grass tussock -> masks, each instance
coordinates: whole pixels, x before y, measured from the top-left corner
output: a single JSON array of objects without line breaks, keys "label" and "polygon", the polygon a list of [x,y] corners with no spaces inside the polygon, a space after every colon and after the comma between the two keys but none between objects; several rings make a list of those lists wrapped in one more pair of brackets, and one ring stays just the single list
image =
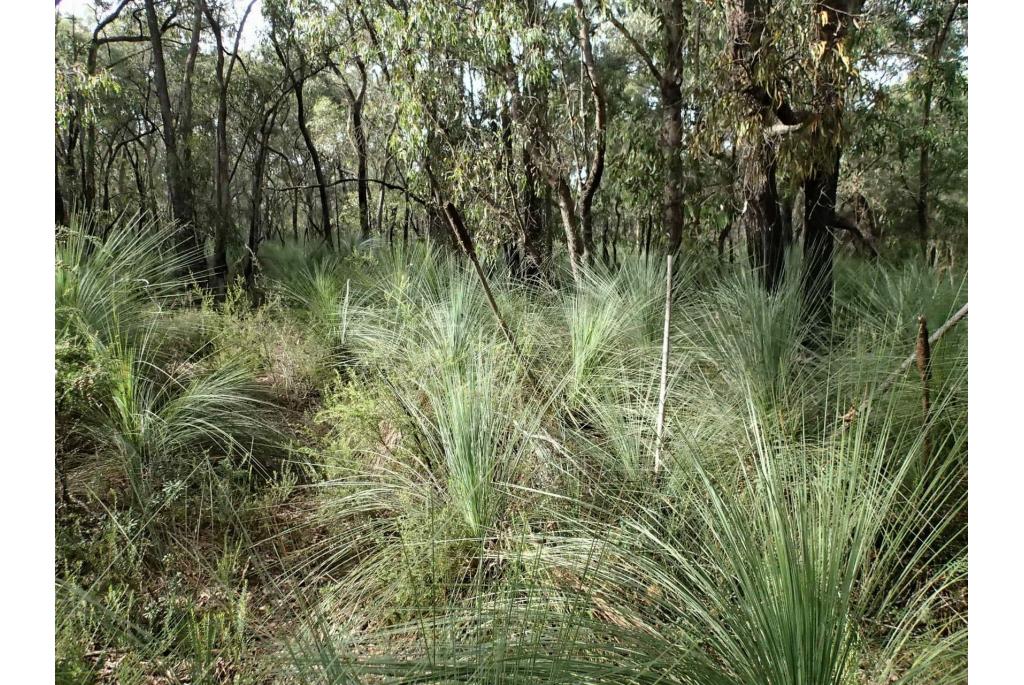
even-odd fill
[{"label": "grass tussock", "polygon": [[496,300],[523,353],[517,354],[502,335],[473,272],[459,255],[430,243],[352,245],[328,257],[285,245],[270,250],[260,308],[236,287],[219,303],[198,295],[181,275],[172,231],[125,220],[100,237],[85,221],[73,224],[57,248],[58,585],[57,662],[58,682],[311,682],[819,684],[963,682],[966,656],[966,336],[964,324],[935,346],[930,412],[922,410],[920,381],[910,372],[879,398],[870,393],[912,351],[918,314],[936,327],[965,301],[966,283],[919,268],[838,260],[834,326],[827,337],[807,327],[797,280],[768,296],[744,269],[709,272],[683,263],[675,279],[663,474],[652,472],[665,289],[663,265],[625,252],[614,270],[595,265],[575,287],[523,284],[488,266]]}]

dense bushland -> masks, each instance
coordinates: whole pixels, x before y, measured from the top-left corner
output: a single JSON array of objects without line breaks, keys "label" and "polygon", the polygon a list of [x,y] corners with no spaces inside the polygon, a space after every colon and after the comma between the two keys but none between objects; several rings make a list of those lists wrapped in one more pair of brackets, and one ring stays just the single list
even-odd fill
[{"label": "dense bushland", "polygon": [[517,343],[504,337],[465,256],[429,242],[354,245],[326,256],[295,242],[265,250],[266,274],[260,307],[237,285],[219,302],[191,285],[173,229],[122,219],[101,240],[90,222],[73,219],[57,238],[56,285],[57,551],[57,682],[194,682],[925,683],[962,682],[966,672],[966,322],[949,331],[932,350],[929,409],[922,408],[922,381],[912,369],[882,394],[876,391],[914,348],[920,314],[935,328],[966,302],[966,282],[957,272],[839,257],[831,329],[809,328],[798,278],[769,295],[744,266],[686,261],[675,269],[663,471],[653,471],[665,281],[662,261],[626,251],[615,269],[596,264],[574,285],[565,264],[560,285],[523,282],[484,261],[497,304]]}]

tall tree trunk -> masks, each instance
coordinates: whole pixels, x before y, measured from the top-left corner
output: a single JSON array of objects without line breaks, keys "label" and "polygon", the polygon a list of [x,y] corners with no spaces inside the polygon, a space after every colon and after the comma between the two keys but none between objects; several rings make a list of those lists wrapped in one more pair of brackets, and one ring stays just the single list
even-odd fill
[{"label": "tall tree trunk", "polygon": [[776,174],[777,163],[775,145],[761,139],[743,141],[737,162],[740,170],[741,195],[744,203],[741,220],[747,242],[748,256],[752,268],[767,292],[775,292],[781,284],[784,270],[785,242],[785,228],[780,210]]},{"label": "tall tree trunk", "polygon": [[216,298],[222,301],[226,293],[228,277],[227,242],[233,230],[232,201],[230,185],[230,162],[227,131],[228,109],[228,90],[235,63],[238,58],[241,35],[255,0],[250,0],[237,28],[230,63],[225,67],[223,35],[220,21],[203,0],[203,8],[214,34],[217,54],[215,75],[218,88],[218,110],[216,126],[216,223],[212,275],[212,284]]},{"label": "tall tree trunk", "polygon": [[553,186],[559,208],[562,223],[565,234],[571,272],[575,282],[579,284],[582,276],[581,269],[583,262],[582,255],[584,251],[584,245],[579,229],[575,204],[567,181],[559,176]]},{"label": "tall tree trunk", "polygon": [[298,123],[302,137],[314,167],[315,176],[317,182],[321,213],[321,231],[324,239],[328,246],[333,248],[333,238],[330,213],[330,206],[327,191],[326,181],[320,157],[307,125],[303,94],[304,78],[293,79],[293,86],[296,99]]},{"label": "tall tree trunk", "polygon": [[522,248],[524,255],[523,275],[533,279],[541,274],[544,262],[542,242],[544,237],[544,216],[543,197],[540,192],[539,171],[526,145],[522,150],[523,178],[523,237]]},{"label": "tall tree trunk", "polygon": [[[518,262],[520,275],[527,278],[537,277],[541,274],[544,262],[543,232],[544,214],[543,199],[540,194],[541,187],[540,172],[532,150],[536,145],[531,126],[530,107],[523,106],[528,98],[536,108],[546,108],[546,91],[539,85],[535,94],[528,78],[520,88],[520,81],[511,51],[511,46],[507,44],[504,67],[504,78],[509,97],[509,121],[503,117],[502,130],[506,156],[506,171],[510,192],[519,194],[519,187],[514,181],[514,157],[516,146],[512,132],[513,125],[517,126],[528,138],[521,142],[519,150],[522,167],[522,199],[519,207],[518,228],[516,239],[521,258]],[[540,8],[537,0],[525,0],[525,19],[527,27],[534,28],[540,24]]]},{"label": "tall tree trunk", "polygon": [[[376,217],[376,224],[378,232],[383,232],[385,223],[384,220],[384,211],[386,199],[386,186],[382,184],[380,187],[378,201]],[[389,165],[386,160],[381,172],[381,181],[387,184],[388,178],[388,171]],[[393,230],[393,224],[389,227]]]},{"label": "tall tree trunk", "polygon": [[257,152],[252,175],[252,203],[250,213],[250,224],[247,245],[247,252],[243,269],[246,288],[255,302],[256,285],[255,280],[255,264],[262,239],[262,220],[263,182],[269,149],[269,139],[275,124],[278,109],[274,107],[264,114],[257,142]]},{"label": "tall tree trunk", "polygon": [[743,94],[751,110],[747,130],[737,144],[737,176],[742,210],[739,219],[745,234],[751,268],[768,291],[773,292],[780,286],[784,270],[784,228],[779,208],[779,196],[776,177],[777,155],[775,138],[766,133],[775,119],[771,97],[760,83],[752,82],[759,70],[760,57],[768,8],[764,0],[730,0],[729,13],[730,47],[733,72],[733,89]]},{"label": "tall tree trunk", "polygon": [[660,7],[665,63],[660,75],[659,91],[661,96],[662,122],[661,141],[662,145],[664,182],[662,196],[664,228],[668,251],[673,254],[679,251],[682,243],[684,222],[683,201],[682,118],[682,99],[681,84],[683,65],[683,32],[684,18],[681,0],[662,0]]},{"label": "tall tree trunk", "polygon": [[836,200],[840,165],[840,151],[835,147],[833,164],[830,168],[816,164],[814,171],[804,180],[803,187],[805,195],[804,222],[804,252],[805,256],[803,281],[805,307],[810,320],[827,328],[831,321],[833,274],[833,258],[835,247],[834,233]]},{"label": "tall tree trunk", "polygon": [[306,148],[313,164],[318,190],[320,205],[321,224],[320,228],[323,238],[329,247],[333,248],[333,237],[331,225],[330,206],[328,197],[326,180],[321,159],[307,125],[304,98],[304,87],[305,81],[308,76],[306,72],[307,64],[300,51],[298,71],[292,69],[273,29],[270,33],[271,41],[281,63],[284,68],[291,83],[296,102],[297,116],[297,123]]},{"label": "tall tree trunk", "polygon": [[363,112],[367,82],[367,76],[365,66],[361,59],[356,57],[354,61],[360,74],[360,84],[358,95],[345,81],[345,89],[350,107],[350,113],[357,159],[357,195],[361,238],[366,241],[370,236],[368,173],[368,158],[367,141],[363,121]]},{"label": "tall tree trunk", "polygon": [[682,96],[681,87],[683,67],[683,33],[685,22],[682,0],[661,0],[658,4],[658,13],[662,31],[663,64],[660,69],[651,55],[614,15],[609,14],[609,20],[634,48],[652,75],[659,89],[661,116],[661,125],[659,136],[663,178],[662,197],[662,209],[663,227],[667,247],[670,253],[677,253],[681,246],[684,233],[684,214],[683,209],[684,187],[684,173],[681,153],[682,149]]},{"label": "tall tree trunk", "polygon": [[218,102],[215,132],[216,144],[216,171],[215,175],[216,215],[211,285],[217,300],[222,301],[225,297],[228,277],[227,242],[231,227],[231,205],[227,132],[228,109],[227,104],[227,81],[225,73],[223,38],[220,25],[204,2],[204,8],[215,37],[216,47],[216,79],[218,87]]},{"label": "tall tree trunk", "polygon": [[928,65],[929,73],[926,78],[922,103],[922,113],[921,128],[922,140],[919,159],[919,168],[918,191],[915,204],[919,239],[922,251],[927,255],[927,246],[932,233],[931,226],[930,190],[931,178],[931,147],[930,130],[933,99],[934,78],[932,74],[936,64],[941,58],[948,34],[959,6],[967,0],[953,0],[944,22],[933,40],[928,56]]},{"label": "tall tree trunk", "polygon": [[578,204],[581,233],[583,245],[582,263],[587,264],[592,260],[594,250],[592,209],[594,198],[600,186],[604,170],[606,149],[607,117],[607,101],[602,81],[598,72],[591,42],[591,29],[588,15],[581,0],[574,0],[579,24],[579,46],[586,71],[595,110],[595,134],[594,151],[587,177],[581,189],[581,197]]},{"label": "tall tree trunk", "polygon": [[805,208],[804,217],[804,266],[803,283],[806,312],[811,322],[826,331],[830,325],[833,294],[833,259],[835,240],[837,190],[840,168],[841,147],[838,142],[842,130],[843,98],[846,78],[839,49],[847,35],[853,16],[859,12],[864,0],[818,0],[813,7],[818,39],[824,48],[816,79],[815,90],[819,121],[811,134],[811,145],[814,155],[812,166],[803,183]]},{"label": "tall tree trunk", "polygon": [[64,201],[61,190],[59,168],[59,160],[55,159],[55,225],[60,226],[67,225],[67,214]]},{"label": "tall tree trunk", "polygon": [[188,267],[194,276],[204,270],[204,258],[199,243],[194,223],[193,194],[187,171],[180,156],[174,116],[168,86],[161,33],[154,0],[145,0],[145,8],[153,56],[153,79],[160,108],[162,137],[165,148],[168,190],[173,218],[179,223],[179,250],[190,257]]},{"label": "tall tree trunk", "polygon": [[[96,192],[96,146],[97,134],[95,117],[90,117],[86,129],[83,168],[83,202],[86,210],[91,210],[94,204]],[[101,39],[100,35],[106,27],[116,19],[131,0],[121,0],[103,19],[98,22],[92,34],[87,53],[86,66],[86,73],[89,78],[94,77],[97,71],[98,63],[98,51],[101,43],[146,40],[142,37],[120,36],[109,39]],[[79,98],[79,106],[84,105],[84,98]]]}]

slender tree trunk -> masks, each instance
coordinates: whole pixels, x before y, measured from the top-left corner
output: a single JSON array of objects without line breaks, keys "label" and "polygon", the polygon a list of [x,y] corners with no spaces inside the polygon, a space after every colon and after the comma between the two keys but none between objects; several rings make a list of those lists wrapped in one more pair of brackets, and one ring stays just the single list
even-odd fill
[{"label": "slender tree trunk", "polygon": [[524,182],[523,195],[523,242],[522,246],[525,258],[524,275],[528,277],[538,277],[542,271],[544,262],[542,244],[544,229],[544,215],[543,198],[539,191],[540,187],[539,171],[529,151],[528,146],[524,146],[522,150],[523,178]]},{"label": "slender tree trunk", "polygon": [[179,153],[176,124],[169,93],[160,24],[157,17],[154,0],[145,0],[145,8],[153,56],[153,77],[160,109],[162,127],[161,131],[165,149],[168,191],[170,199],[172,215],[179,225],[179,250],[190,257],[189,269],[194,275],[204,270],[204,259],[194,224],[193,195],[187,172]]},{"label": "slender tree trunk", "polygon": [[352,125],[354,133],[357,156],[357,195],[361,236],[365,241],[370,235],[368,175],[368,156],[366,136],[363,124],[363,111],[365,87],[365,72],[359,95],[350,97]]},{"label": "slender tree trunk", "polygon": [[[379,192],[376,221],[376,224],[379,232],[383,232],[384,228],[384,211],[386,199],[386,186],[381,184]],[[388,165],[386,161],[385,163],[382,172],[381,180],[386,183],[388,179],[387,177]],[[390,227],[393,232],[393,225]]]},{"label": "slender tree trunk", "polygon": [[585,248],[578,226],[575,204],[568,184],[564,178],[558,177],[554,187],[560,212],[561,219],[565,233],[571,271],[574,281],[579,284],[582,276],[581,271],[582,257]]},{"label": "slender tree trunk", "polygon": [[830,325],[833,292],[833,257],[835,246],[833,230],[835,222],[835,211],[840,162],[837,148],[834,163],[830,169],[819,166],[805,179],[803,186],[805,197],[804,224],[804,273],[803,277],[804,299],[808,318],[826,328]]},{"label": "slender tree trunk", "polygon": [[251,0],[237,28],[230,64],[225,67],[225,52],[220,21],[204,1],[203,8],[215,37],[216,49],[216,79],[218,87],[218,104],[216,128],[216,224],[212,280],[215,296],[222,300],[226,294],[228,276],[227,241],[233,231],[232,200],[230,185],[230,161],[227,132],[228,108],[228,91],[235,62],[238,58],[240,41],[244,26],[255,1]]},{"label": "slender tree trunk", "polygon": [[327,185],[322,162],[307,125],[304,98],[304,84],[307,77],[305,59],[300,53],[298,71],[293,70],[273,30],[270,33],[271,41],[281,63],[291,83],[296,102],[297,118],[297,123],[307,151],[313,164],[319,193],[321,222],[320,230],[324,240],[329,247],[333,248],[333,237],[331,225],[330,204],[327,192]]},{"label": "slender tree trunk", "polygon": [[[922,250],[926,255],[928,242],[932,233],[931,224],[930,192],[931,178],[931,141],[929,136],[933,98],[934,77],[929,73],[925,81],[922,102],[922,113],[921,128],[922,140],[919,159],[919,168],[918,191],[915,205],[918,228],[918,235]],[[967,0],[953,0],[942,27],[936,36],[929,51],[929,69],[934,70],[942,55],[948,34],[959,6]]]},{"label": "slender tree trunk", "polygon": [[321,214],[321,230],[324,240],[333,249],[333,238],[330,213],[330,205],[327,193],[326,179],[320,157],[307,125],[303,94],[304,78],[293,79],[293,86],[296,99],[298,123],[302,137],[314,167],[315,176],[318,186]]},{"label": "slender tree trunk", "polygon": [[[520,251],[522,255],[521,275],[527,278],[537,278],[542,272],[544,261],[544,208],[541,193],[541,173],[533,153],[534,141],[528,140],[521,144],[522,182],[521,230],[518,237]],[[511,97],[509,109],[512,121],[517,124],[525,131],[530,131],[530,119],[523,101],[532,95],[536,95],[536,107],[544,107],[546,94],[542,86],[537,88],[538,92],[533,93],[534,87],[527,80],[520,89],[519,80],[510,54],[505,67],[505,82]],[[538,0],[526,0],[526,23],[528,27],[536,27],[540,22],[540,10]],[[513,140],[508,134],[509,164],[511,168]]]},{"label": "slender tree trunk", "polygon": [[274,127],[278,109],[273,108],[264,115],[257,144],[257,152],[252,177],[252,205],[250,213],[250,224],[247,244],[248,248],[243,270],[246,287],[251,297],[255,298],[256,289],[255,274],[255,265],[262,237],[262,221],[263,181],[269,148],[269,139]]},{"label": "slender tree trunk", "polygon": [[407,190],[404,194],[404,209],[403,232],[403,246],[408,244],[410,224],[411,220],[410,201]]},{"label": "slender tree trunk", "polygon": [[[83,165],[83,197],[85,209],[91,210],[94,204],[96,192],[96,146],[97,134],[95,118],[91,116],[87,125],[83,152],[84,156]],[[92,34],[87,53],[86,66],[86,73],[89,78],[94,77],[97,71],[98,63],[98,53],[101,42],[118,42],[136,39],[124,36],[112,39],[101,39],[100,35],[106,27],[116,19],[128,4],[130,0],[121,0],[96,26]],[[84,98],[79,97],[79,112],[84,106]]]},{"label": "slender tree trunk", "polygon": [[925,87],[925,92],[922,105],[923,110],[922,121],[922,132],[925,138],[920,150],[919,167],[918,192],[915,205],[919,241],[923,252],[927,253],[928,241],[932,233],[930,223],[930,184],[931,180],[930,159],[930,144],[927,139],[927,134],[929,130],[932,99],[932,88],[929,82]]},{"label": "slender tree trunk", "polygon": [[67,214],[61,189],[59,169],[59,160],[55,160],[55,223],[58,227],[67,225]]},{"label": "slender tree trunk", "polygon": [[662,144],[665,168],[662,194],[663,216],[664,227],[669,253],[679,253],[682,243],[684,221],[683,204],[683,163],[681,153],[682,130],[681,111],[681,91],[677,83],[663,85],[662,93],[663,105]]},{"label": "slender tree trunk", "polygon": [[663,61],[660,69],[651,55],[642,45],[613,14],[609,14],[609,20],[635,49],[649,70],[658,86],[660,97],[661,123],[659,138],[663,177],[662,198],[662,210],[663,228],[668,251],[674,254],[680,250],[684,233],[684,214],[683,210],[684,184],[684,172],[681,153],[682,145],[682,96],[681,87],[683,67],[683,34],[685,23],[682,0],[659,0],[657,9],[662,30],[662,49]]},{"label": "slender tree trunk", "polygon": [[662,0],[660,6],[664,52],[666,57],[659,84],[661,98],[662,118],[661,142],[664,161],[664,182],[662,196],[664,228],[668,250],[672,255],[679,251],[682,243],[684,219],[683,208],[683,162],[681,153],[682,143],[682,99],[681,84],[683,64],[682,41],[684,18],[681,0]]},{"label": "slender tree trunk", "polygon": [[359,72],[360,82],[358,94],[352,89],[344,75],[338,67],[332,63],[331,68],[342,80],[350,108],[350,119],[354,136],[354,141],[357,158],[357,193],[361,240],[369,239],[371,231],[370,226],[367,140],[363,120],[363,112],[367,83],[367,76],[365,64],[360,57],[356,56],[353,60]]},{"label": "slender tree trunk", "polygon": [[588,265],[594,252],[592,205],[601,183],[605,164],[607,123],[607,101],[602,81],[598,72],[591,42],[591,27],[582,0],[574,0],[579,24],[579,44],[590,87],[591,94],[595,110],[595,134],[594,151],[587,177],[581,191],[581,197],[578,204],[581,233],[583,246],[582,263]]},{"label": "slender tree trunk", "polygon": [[231,204],[227,131],[228,108],[227,103],[227,89],[228,85],[225,73],[224,49],[220,25],[208,8],[204,5],[216,42],[216,79],[218,86],[218,105],[215,131],[216,143],[216,171],[215,175],[216,215],[211,285],[217,300],[222,301],[226,294],[228,275],[227,248],[228,237],[231,231]]}]

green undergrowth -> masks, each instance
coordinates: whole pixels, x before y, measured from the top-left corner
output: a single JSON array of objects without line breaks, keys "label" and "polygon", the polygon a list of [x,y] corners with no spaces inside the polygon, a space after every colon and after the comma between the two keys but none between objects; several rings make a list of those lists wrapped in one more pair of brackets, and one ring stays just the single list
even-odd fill
[{"label": "green undergrowth", "polygon": [[219,302],[201,294],[174,263],[173,230],[127,221],[98,242],[85,221],[58,239],[55,403],[57,416],[57,682],[180,682],[939,683],[963,680],[966,634],[966,321],[933,348],[929,411],[922,406],[922,383],[913,367],[880,396],[873,393],[914,349],[919,314],[933,331],[966,301],[966,281],[946,272],[838,258],[832,328],[824,333],[807,325],[799,281],[792,277],[770,296],[744,268],[675,264],[662,471],[654,472],[665,288],[663,264],[624,253],[616,270],[595,265],[576,287],[517,281],[495,265],[484,264],[499,311],[516,341],[510,344],[464,256],[430,243],[348,246],[329,256],[289,244],[266,245],[259,305],[237,284]]}]

